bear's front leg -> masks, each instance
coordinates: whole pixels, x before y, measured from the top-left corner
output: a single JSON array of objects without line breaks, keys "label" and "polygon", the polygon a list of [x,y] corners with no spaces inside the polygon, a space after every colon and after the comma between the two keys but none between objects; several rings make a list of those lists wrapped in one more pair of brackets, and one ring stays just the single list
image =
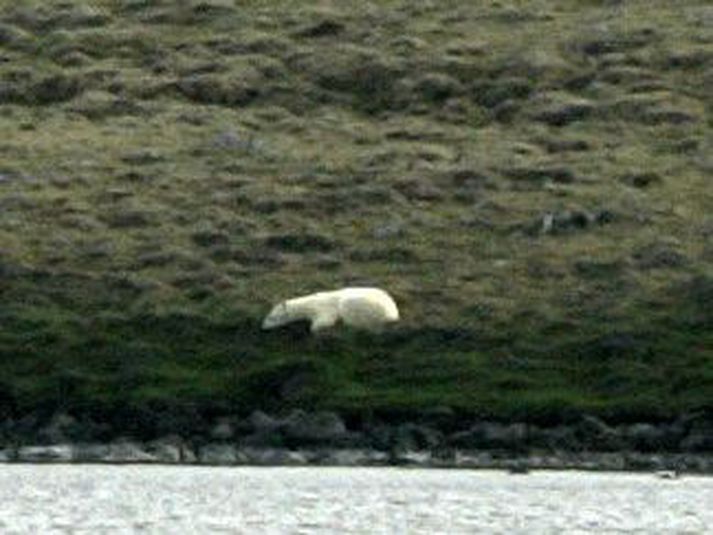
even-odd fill
[{"label": "bear's front leg", "polygon": [[314,334],[320,333],[319,332],[332,327],[337,323],[338,319],[337,314],[332,314],[324,313],[315,317],[312,321],[311,328],[311,332]]}]

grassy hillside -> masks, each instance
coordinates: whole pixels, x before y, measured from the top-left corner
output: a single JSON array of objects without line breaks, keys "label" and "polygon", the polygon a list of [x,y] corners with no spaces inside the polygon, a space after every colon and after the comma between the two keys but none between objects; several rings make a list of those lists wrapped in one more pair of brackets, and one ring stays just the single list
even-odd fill
[{"label": "grassy hillside", "polygon": [[[128,407],[208,411],[324,407],[354,412],[419,410],[440,405],[499,418],[556,419],[580,409],[620,419],[665,417],[710,405],[713,398],[713,184],[713,11],[706,0],[535,0],[408,2],[186,0],[4,1],[0,1],[0,374],[0,417],[36,411],[110,411]],[[338,331],[317,340],[305,335],[301,325],[278,333],[260,333],[259,322],[272,303],[295,294],[352,284],[375,284],[393,292],[402,309],[403,324],[381,337]]]}]

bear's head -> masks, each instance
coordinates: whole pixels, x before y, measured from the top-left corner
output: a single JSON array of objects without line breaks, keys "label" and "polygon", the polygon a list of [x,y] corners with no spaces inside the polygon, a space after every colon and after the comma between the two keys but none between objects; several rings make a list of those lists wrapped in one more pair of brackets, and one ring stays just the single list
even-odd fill
[{"label": "bear's head", "polygon": [[263,321],[262,325],[262,329],[269,329],[281,326],[295,319],[289,315],[286,302],[282,302],[275,306],[273,308]]}]

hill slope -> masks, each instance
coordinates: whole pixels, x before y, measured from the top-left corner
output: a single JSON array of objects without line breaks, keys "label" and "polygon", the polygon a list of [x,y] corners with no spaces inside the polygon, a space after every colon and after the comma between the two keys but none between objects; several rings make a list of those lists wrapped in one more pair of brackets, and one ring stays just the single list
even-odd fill
[{"label": "hill slope", "polygon": [[[569,1],[365,2],[347,10],[341,3],[124,0],[0,2],[0,359],[0,406],[6,416],[41,410],[114,411],[128,407],[192,407],[215,412],[296,406],[334,408],[349,411],[411,411],[446,405],[468,413],[504,418],[558,419],[568,411],[586,410],[619,419],[664,417],[712,404],[713,394],[712,148],[713,12],[704,0]],[[258,322],[272,303],[289,296],[351,284],[373,284],[389,289],[400,304],[404,321],[397,330],[378,338],[343,331],[315,341],[298,328],[263,335]]]}]

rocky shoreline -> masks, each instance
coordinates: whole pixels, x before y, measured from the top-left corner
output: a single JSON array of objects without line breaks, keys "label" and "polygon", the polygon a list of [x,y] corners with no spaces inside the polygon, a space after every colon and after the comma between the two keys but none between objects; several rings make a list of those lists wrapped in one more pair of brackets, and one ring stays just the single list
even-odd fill
[{"label": "rocky shoreline", "polygon": [[64,414],[57,414],[43,424],[9,420],[0,424],[0,463],[93,463],[116,464],[128,463],[229,466],[390,466],[479,469],[501,469],[521,474],[531,469],[631,471],[669,471],[673,473],[713,474],[713,423],[706,413],[687,414],[667,423],[630,423],[613,426],[594,416],[583,415],[571,423],[544,427],[522,422],[508,423],[482,421],[454,422],[447,411],[440,411],[419,422],[388,423],[373,421],[347,426],[344,419],[334,412],[294,410],[283,417],[272,416],[257,410],[245,418],[227,416],[216,418],[202,430],[188,436],[175,433],[149,438],[126,435],[102,439],[99,431],[83,420]]},{"label": "rocky shoreline", "polygon": [[457,450],[452,457],[444,458],[431,451],[404,451],[395,454],[376,450],[356,449],[321,449],[243,448],[222,444],[208,444],[195,451],[189,447],[167,443],[155,444],[120,441],[106,444],[62,444],[42,446],[25,446],[0,450],[0,463],[57,463],[195,465],[214,466],[311,466],[378,467],[395,466],[421,468],[506,470],[512,473],[526,473],[531,470],[572,470],[607,471],[670,472],[672,478],[681,473],[707,475],[713,475],[713,454],[649,454],[637,452],[557,452],[546,454],[534,453],[516,456],[501,452]]}]

